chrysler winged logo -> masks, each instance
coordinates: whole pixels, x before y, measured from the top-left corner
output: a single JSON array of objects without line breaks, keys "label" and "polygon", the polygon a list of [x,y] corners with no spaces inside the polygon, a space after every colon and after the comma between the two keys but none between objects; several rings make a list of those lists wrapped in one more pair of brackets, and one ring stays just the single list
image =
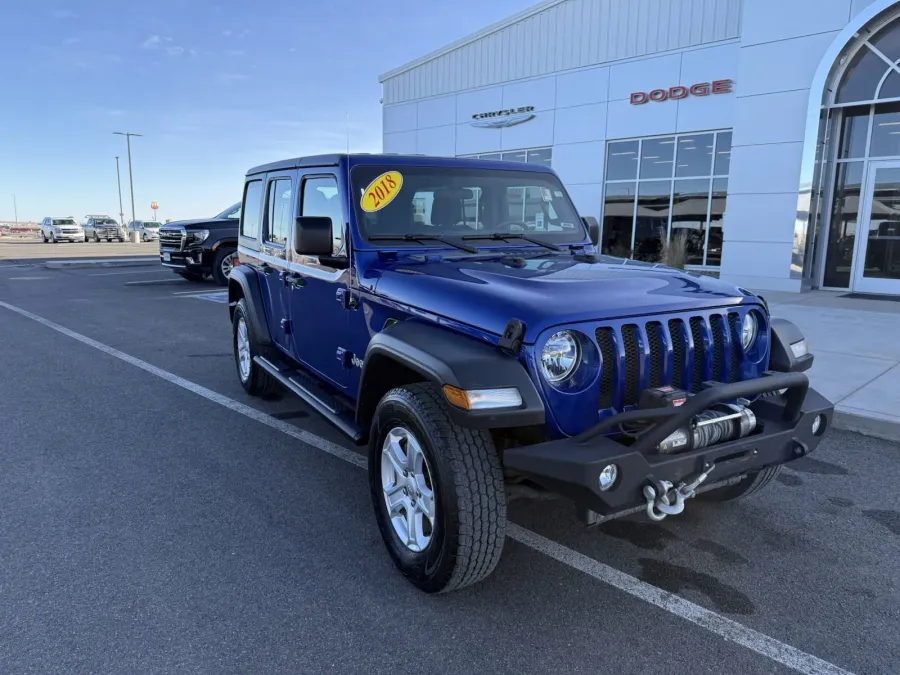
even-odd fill
[{"label": "chrysler winged logo", "polygon": [[473,114],[471,125],[474,127],[485,128],[498,128],[514,126],[530,120],[535,117],[534,106],[524,106],[514,109],[506,109],[495,111]]}]

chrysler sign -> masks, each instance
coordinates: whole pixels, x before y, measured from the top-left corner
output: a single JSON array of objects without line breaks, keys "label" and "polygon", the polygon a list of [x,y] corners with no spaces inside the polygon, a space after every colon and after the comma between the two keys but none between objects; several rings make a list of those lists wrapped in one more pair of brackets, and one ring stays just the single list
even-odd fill
[{"label": "chrysler sign", "polygon": [[518,108],[493,111],[473,114],[471,125],[475,127],[484,128],[499,128],[513,126],[530,120],[535,117],[535,106],[523,106]]},{"label": "chrysler sign", "polygon": [[667,89],[656,89],[649,92],[633,92],[630,96],[630,103],[635,106],[649,102],[658,102],[683,99],[689,96],[702,97],[712,94],[727,94],[733,92],[733,81],[728,79],[697,83],[689,87],[680,85],[674,86]]}]

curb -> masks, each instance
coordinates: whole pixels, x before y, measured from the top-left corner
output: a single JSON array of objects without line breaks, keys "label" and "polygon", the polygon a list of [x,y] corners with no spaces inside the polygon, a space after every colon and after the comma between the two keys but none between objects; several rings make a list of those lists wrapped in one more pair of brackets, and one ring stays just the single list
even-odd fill
[{"label": "curb", "polygon": [[833,418],[832,427],[836,429],[858,433],[862,435],[894,442],[900,442],[900,419],[879,415],[875,413],[861,414],[836,407]]},{"label": "curb", "polygon": [[43,266],[49,269],[59,269],[93,267],[114,267],[129,266],[160,265],[158,256],[152,257],[127,258],[84,259],[64,260],[51,260],[43,262]]}]

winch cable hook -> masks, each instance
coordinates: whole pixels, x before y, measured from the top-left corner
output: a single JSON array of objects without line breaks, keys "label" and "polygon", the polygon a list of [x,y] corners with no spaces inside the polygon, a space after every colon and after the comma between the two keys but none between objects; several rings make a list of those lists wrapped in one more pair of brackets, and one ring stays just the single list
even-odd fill
[{"label": "winch cable hook", "polygon": [[714,463],[689,484],[683,482],[673,490],[673,484],[668,481],[651,479],[650,484],[644,486],[643,492],[646,502],[646,513],[651,520],[658,522],[663,520],[669,515],[677,515],[683,512],[685,500],[695,496],[695,491],[708,477],[715,467]]}]

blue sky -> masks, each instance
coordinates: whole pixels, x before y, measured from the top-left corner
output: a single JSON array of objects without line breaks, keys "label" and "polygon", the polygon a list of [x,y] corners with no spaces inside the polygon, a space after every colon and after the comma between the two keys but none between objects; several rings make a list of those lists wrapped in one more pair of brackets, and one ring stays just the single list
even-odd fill
[{"label": "blue sky", "polygon": [[345,113],[349,111],[351,150],[378,152],[381,146],[380,74],[534,4],[537,0],[330,0],[273,0],[259,5],[237,1],[163,0],[153,3],[127,3],[120,0],[84,0],[52,2],[3,3],[0,20],[5,29],[0,45],[0,70],[3,74],[0,120],[0,221],[13,219],[12,193],[17,195],[19,220],[38,220],[44,216],[118,212],[114,155],[120,155],[126,218],[131,219],[125,141],[112,131],[134,131],[145,135],[131,140],[137,218],[151,218],[150,200],[160,202],[159,219],[197,217],[218,212],[239,199],[242,177],[249,166],[287,157],[346,149]]}]

